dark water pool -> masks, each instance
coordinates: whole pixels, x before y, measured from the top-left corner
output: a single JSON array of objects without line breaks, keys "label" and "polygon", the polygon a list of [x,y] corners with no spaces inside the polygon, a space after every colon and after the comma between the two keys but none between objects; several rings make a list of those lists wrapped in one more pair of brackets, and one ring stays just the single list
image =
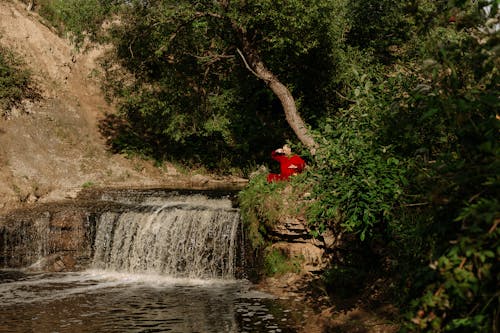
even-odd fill
[{"label": "dark water pool", "polygon": [[38,333],[57,332],[217,332],[296,332],[293,317],[293,312],[285,307],[282,301],[274,299],[269,295],[253,290],[251,284],[245,280],[228,281],[214,280],[210,281],[174,279],[162,276],[111,273],[99,271],[90,271],[74,273],[28,274],[20,271],[0,270],[0,332],[34,332]]}]

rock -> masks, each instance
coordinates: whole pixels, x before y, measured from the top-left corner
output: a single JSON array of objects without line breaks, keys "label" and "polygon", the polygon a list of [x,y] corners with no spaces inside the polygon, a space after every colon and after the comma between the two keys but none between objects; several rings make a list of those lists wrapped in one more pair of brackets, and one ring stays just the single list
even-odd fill
[{"label": "rock", "polygon": [[49,248],[53,251],[77,251],[82,249],[85,244],[85,223],[87,216],[83,211],[73,210],[65,210],[54,213],[50,222],[50,229],[48,237]]},{"label": "rock", "polygon": [[32,193],[30,193],[27,197],[25,201],[25,202],[29,204],[34,203],[38,200],[38,197],[36,196]]},{"label": "rock", "polygon": [[71,255],[65,255],[61,257],[60,258],[61,262],[63,263],[66,270],[72,270],[74,269],[76,264],[77,264],[77,260]]},{"label": "rock", "polygon": [[165,165],[166,172],[168,175],[172,175],[175,176],[180,174],[176,167],[173,165],[174,164],[168,163],[163,164]]},{"label": "rock", "polygon": [[63,230],[65,231],[57,230],[50,230],[48,234],[47,245],[48,243],[48,248],[52,251],[77,251],[83,249],[85,242],[85,232],[83,228],[79,229],[71,230]]},{"label": "rock", "polygon": [[309,230],[303,220],[289,216],[288,216],[281,219],[280,223],[277,224],[272,227],[271,232],[279,238],[283,238],[283,239],[296,237],[295,238],[307,236],[309,235]]},{"label": "rock", "polygon": [[333,248],[333,247],[336,242],[336,238],[332,231],[330,230],[326,230],[322,235],[323,240],[325,247],[330,249]]},{"label": "rock", "polygon": [[279,242],[272,245],[271,248],[279,250],[289,258],[297,258],[302,260],[302,266],[305,271],[315,271],[319,270],[323,268],[324,261],[323,260],[324,250],[312,244],[308,243],[297,243],[283,242]]},{"label": "rock", "polygon": [[75,267],[77,263],[76,259],[70,254],[62,254],[56,253],[42,258],[28,268],[28,271],[46,271],[53,272],[74,271]]},{"label": "rock", "polygon": [[198,174],[191,177],[191,183],[196,186],[198,186],[203,185],[208,183],[210,179],[209,177],[202,175]]},{"label": "rock", "polygon": [[50,222],[50,226],[54,228],[67,229],[82,229],[86,218],[86,214],[83,211],[65,210],[64,211],[58,212],[53,215]]},{"label": "rock", "polygon": [[37,186],[34,190],[34,195],[38,198],[40,198],[48,194],[51,190],[49,186]]}]

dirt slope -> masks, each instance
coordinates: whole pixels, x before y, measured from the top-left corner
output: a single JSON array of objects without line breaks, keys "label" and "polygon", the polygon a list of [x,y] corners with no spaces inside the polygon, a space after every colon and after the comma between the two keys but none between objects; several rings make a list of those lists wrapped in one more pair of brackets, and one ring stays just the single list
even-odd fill
[{"label": "dirt slope", "polygon": [[43,24],[36,13],[28,12],[22,3],[15,1],[0,0],[0,44],[11,49],[23,59],[32,71],[43,98],[34,104],[26,100],[23,110],[12,110],[10,119],[0,119],[0,209],[10,208],[22,202],[49,201],[74,196],[85,185],[93,184],[103,186],[161,186],[178,183],[191,184],[207,184],[214,180],[200,175],[193,177],[179,175],[174,168],[166,165],[162,168],[153,167],[151,163],[136,159],[130,159],[109,153],[98,130],[99,120],[107,113],[114,112],[113,107],[106,103],[100,90],[97,78],[99,71],[96,60],[103,50],[96,49],[83,53],[77,53],[67,40],[59,37]]}]

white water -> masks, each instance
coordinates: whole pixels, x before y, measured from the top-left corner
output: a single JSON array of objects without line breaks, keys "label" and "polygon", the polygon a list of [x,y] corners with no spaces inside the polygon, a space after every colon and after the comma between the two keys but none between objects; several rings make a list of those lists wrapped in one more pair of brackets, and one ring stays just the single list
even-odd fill
[{"label": "white water", "polygon": [[135,288],[164,289],[180,287],[212,288],[213,289],[234,287],[244,292],[239,297],[246,298],[269,298],[269,295],[255,291],[249,291],[250,285],[246,280],[234,280],[230,281],[217,279],[213,280],[184,278],[175,278],[161,275],[151,274],[116,273],[107,271],[95,270],[88,270],[84,272],[32,274],[23,276],[23,279],[0,283],[0,293],[3,304],[11,305],[59,301],[81,294],[89,295],[103,292],[103,290],[121,288]]},{"label": "white water", "polygon": [[217,278],[230,279],[234,278],[237,231],[239,222],[239,212],[231,208],[229,200],[218,200],[196,197],[188,201],[169,200],[160,206],[147,205],[142,209],[136,209],[122,213],[108,212],[103,214],[98,222],[94,245],[93,268],[122,272],[160,274],[176,277],[202,278],[209,279]]}]

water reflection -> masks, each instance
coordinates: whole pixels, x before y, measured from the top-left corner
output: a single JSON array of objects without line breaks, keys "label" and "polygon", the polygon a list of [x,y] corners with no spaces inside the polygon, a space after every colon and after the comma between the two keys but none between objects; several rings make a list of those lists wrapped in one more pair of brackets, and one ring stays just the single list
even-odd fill
[{"label": "water reflection", "polygon": [[159,276],[122,274],[112,274],[103,272],[91,271],[81,273],[27,274],[17,271],[0,271],[0,332],[154,332],[295,332],[289,310],[267,295],[251,290],[250,283],[243,281],[215,281],[171,279]]}]

